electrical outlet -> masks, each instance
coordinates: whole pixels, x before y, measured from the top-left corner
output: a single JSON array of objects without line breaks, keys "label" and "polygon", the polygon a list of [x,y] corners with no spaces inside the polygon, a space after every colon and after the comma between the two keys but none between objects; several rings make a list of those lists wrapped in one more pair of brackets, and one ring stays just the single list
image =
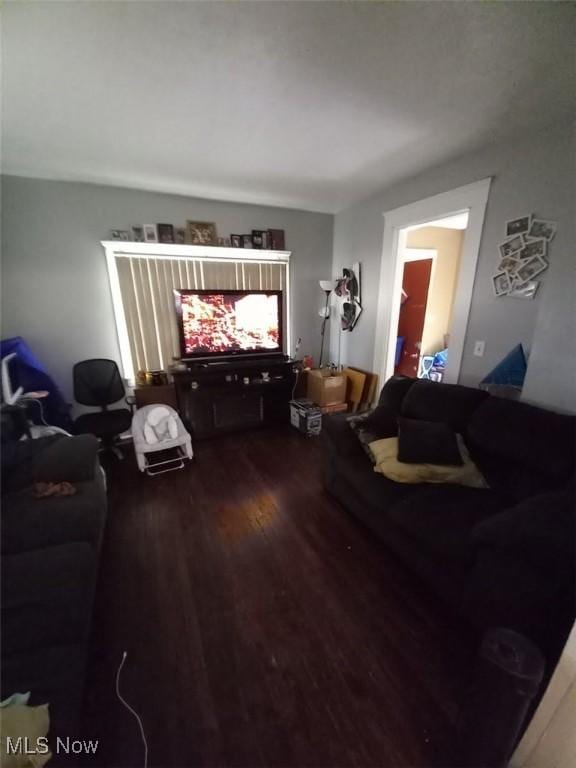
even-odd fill
[{"label": "electrical outlet", "polygon": [[474,347],[473,352],[474,356],[483,357],[485,349],[485,341],[481,340],[477,340],[474,345]]}]

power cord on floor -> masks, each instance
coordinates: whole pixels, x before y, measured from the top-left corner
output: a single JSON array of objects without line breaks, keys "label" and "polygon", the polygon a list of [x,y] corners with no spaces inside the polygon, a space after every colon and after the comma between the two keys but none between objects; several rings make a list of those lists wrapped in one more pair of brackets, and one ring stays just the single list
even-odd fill
[{"label": "power cord on floor", "polygon": [[136,719],[138,723],[144,748],[144,768],[147,768],[148,762],[148,746],[142,721],[139,715],[123,697],[120,691],[120,678],[121,672],[127,657],[127,652],[124,650],[116,675],[116,693],[118,698],[126,708]]}]

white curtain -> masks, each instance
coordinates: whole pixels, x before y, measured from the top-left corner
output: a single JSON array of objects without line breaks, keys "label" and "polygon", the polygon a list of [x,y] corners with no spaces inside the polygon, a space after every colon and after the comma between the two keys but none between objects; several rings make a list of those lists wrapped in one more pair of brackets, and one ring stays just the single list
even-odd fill
[{"label": "white curtain", "polygon": [[173,289],[222,289],[283,290],[286,303],[286,263],[251,262],[226,260],[171,258],[167,257],[157,258],[117,255],[115,258],[134,371],[166,369],[180,353]]}]

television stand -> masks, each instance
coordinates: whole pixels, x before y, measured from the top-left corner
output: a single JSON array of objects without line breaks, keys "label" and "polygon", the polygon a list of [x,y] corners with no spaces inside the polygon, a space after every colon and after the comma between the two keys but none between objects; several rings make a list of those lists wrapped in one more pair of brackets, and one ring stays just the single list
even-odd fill
[{"label": "television stand", "polygon": [[196,440],[240,430],[289,422],[289,403],[295,381],[294,362],[278,356],[271,358],[195,362],[187,361],[188,370],[173,371],[179,414]]}]

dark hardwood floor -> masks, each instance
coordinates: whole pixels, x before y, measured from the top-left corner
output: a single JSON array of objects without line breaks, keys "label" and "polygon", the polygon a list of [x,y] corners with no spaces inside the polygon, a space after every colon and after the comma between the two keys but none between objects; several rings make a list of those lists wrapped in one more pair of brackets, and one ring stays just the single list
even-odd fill
[{"label": "dark hardwood floor", "polygon": [[86,702],[86,735],[100,740],[95,766],[142,766],[143,754],[137,723],[115,697],[115,676],[124,649],[129,654],[122,674],[122,693],[142,717],[150,747],[150,766],[380,767],[449,765],[459,698],[470,670],[472,641],[431,596],[423,593],[418,582],[367,532],[322,491],[320,479],[320,444],[289,429],[242,434],[195,445],[195,460],[186,470],[151,478],[139,474],[129,449],[125,462],[109,462],[109,518],[103,547]]}]

